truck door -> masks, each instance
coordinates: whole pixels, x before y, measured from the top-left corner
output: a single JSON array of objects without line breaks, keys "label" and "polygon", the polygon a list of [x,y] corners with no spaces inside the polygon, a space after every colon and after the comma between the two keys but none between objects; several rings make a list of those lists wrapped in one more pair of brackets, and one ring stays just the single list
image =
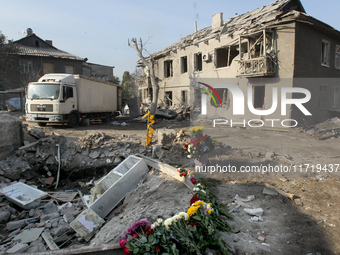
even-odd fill
[{"label": "truck door", "polygon": [[75,87],[71,86],[63,86],[62,95],[62,102],[63,100],[62,107],[62,112],[65,114],[67,114],[74,110],[77,110],[76,104],[76,100],[75,95],[76,95],[75,91]]}]

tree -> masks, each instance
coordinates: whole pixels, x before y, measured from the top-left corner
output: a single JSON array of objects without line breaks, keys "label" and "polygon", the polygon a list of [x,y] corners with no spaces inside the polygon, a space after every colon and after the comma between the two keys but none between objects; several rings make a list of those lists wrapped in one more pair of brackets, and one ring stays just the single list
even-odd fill
[{"label": "tree", "polygon": [[[153,56],[146,51],[142,42],[142,38],[141,40],[140,38],[138,43],[136,38],[131,38],[132,46],[128,40],[128,45],[136,50],[139,57],[145,69],[145,72],[150,79],[152,87],[153,95],[153,99],[151,105],[150,114],[154,115],[156,111],[158,98],[159,91],[159,87],[156,76],[155,77],[154,66],[154,60]],[[149,54],[149,55],[148,59],[143,56],[143,50]]]},{"label": "tree", "polygon": [[120,80],[119,77],[115,76],[113,76],[113,78],[112,82],[116,84],[120,84]]},{"label": "tree", "polygon": [[133,80],[129,72],[127,71],[125,71],[122,78],[122,84],[121,82],[122,88],[122,97],[125,99],[129,99],[137,97],[138,89]]},{"label": "tree", "polygon": [[5,35],[0,31],[0,90],[5,90],[9,83],[9,81],[5,78],[7,73],[8,72],[15,69],[17,61],[17,56],[18,50],[15,44],[11,43],[13,42],[8,42]]}]

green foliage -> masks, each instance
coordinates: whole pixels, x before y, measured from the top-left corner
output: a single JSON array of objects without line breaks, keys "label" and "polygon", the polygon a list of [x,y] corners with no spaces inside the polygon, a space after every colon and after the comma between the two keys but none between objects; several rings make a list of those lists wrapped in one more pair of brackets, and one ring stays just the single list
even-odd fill
[{"label": "green foliage", "polygon": [[122,95],[123,99],[128,99],[136,97],[138,92],[138,88],[135,83],[131,77],[130,73],[127,71],[125,71],[123,75],[122,81],[121,86],[122,84]]},{"label": "green foliage", "polygon": [[18,50],[16,46],[12,43],[7,41],[6,37],[0,30],[0,90],[3,90],[7,88],[8,82],[5,77],[6,73],[11,70],[14,70],[16,66],[17,57],[16,53],[18,53]]}]

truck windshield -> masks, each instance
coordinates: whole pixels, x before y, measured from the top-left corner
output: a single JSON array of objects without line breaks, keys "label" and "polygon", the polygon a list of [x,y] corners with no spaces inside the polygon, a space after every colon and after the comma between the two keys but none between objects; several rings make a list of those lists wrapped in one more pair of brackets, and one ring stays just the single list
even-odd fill
[{"label": "truck windshield", "polygon": [[27,94],[27,98],[30,99],[51,99],[51,100],[60,98],[59,97],[60,89],[60,85],[58,84],[30,84],[28,87]]}]

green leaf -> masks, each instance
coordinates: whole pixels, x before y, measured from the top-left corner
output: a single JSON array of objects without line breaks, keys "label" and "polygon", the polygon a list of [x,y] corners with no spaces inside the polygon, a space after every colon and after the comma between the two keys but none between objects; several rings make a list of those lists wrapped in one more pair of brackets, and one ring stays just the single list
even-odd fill
[{"label": "green leaf", "polygon": [[148,238],[148,242],[152,244],[154,244],[155,240],[155,239],[154,235],[149,235]]},{"label": "green leaf", "polygon": [[139,252],[139,248],[137,247],[138,248],[134,248],[133,251],[134,254],[138,254]]},{"label": "green leaf", "polygon": [[142,243],[146,243],[147,242],[147,238],[144,236],[142,237],[138,240]]}]

